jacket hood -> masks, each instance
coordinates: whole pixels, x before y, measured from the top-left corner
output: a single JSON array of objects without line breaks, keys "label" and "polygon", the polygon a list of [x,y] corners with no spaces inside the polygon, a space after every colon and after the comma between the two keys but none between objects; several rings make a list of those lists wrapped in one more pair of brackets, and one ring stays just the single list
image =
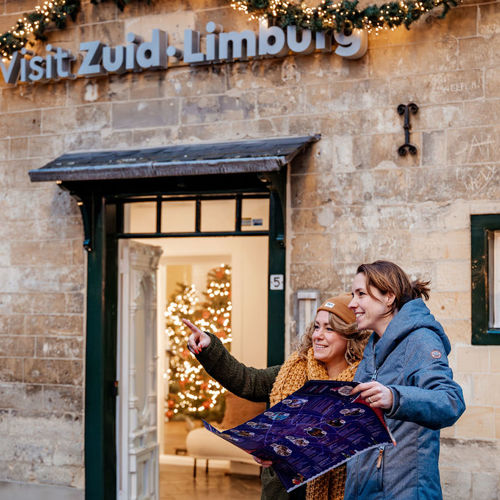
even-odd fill
[{"label": "jacket hood", "polygon": [[382,336],[375,345],[375,355],[377,367],[381,365],[395,346],[414,331],[423,328],[433,331],[441,340],[442,344],[447,355],[451,352],[451,344],[441,325],[430,312],[422,299],[415,299],[406,303],[401,309],[393,318]]}]

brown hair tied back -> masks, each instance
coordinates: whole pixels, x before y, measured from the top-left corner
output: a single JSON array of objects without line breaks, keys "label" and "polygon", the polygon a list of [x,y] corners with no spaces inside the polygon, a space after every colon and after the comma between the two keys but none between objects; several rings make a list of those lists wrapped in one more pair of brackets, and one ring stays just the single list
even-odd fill
[{"label": "brown hair tied back", "polygon": [[419,298],[429,299],[430,288],[429,287],[430,281],[423,281],[419,280],[411,281],[406,273],[397,265],[388,261],[378,260],[370,264],[363,264],[358,267],[357,272],[365,274],[367,290],[370,296],[374,297],[371,292],[371,287],[375,287],[383,294],[390,292],[395,295],[395,299],[388,314],[401,309],[402,306],[411,300]]}]

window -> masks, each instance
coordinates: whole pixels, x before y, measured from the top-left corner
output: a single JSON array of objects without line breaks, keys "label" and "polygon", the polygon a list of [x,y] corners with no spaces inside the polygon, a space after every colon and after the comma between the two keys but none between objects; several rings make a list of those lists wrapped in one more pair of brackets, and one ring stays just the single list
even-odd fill
[{"label": "window", "polygon": [[144,238],[190,236],[256,236],[269,234],[269,193],[236,193],[234,194],[221,194],[176,196],[158,195],[154,196],[124,197],[116,201],[123,212],[120,217],[123,221],[123,229],[117,236],[122,237],[139,237]]},{"label": "window", "polygon": [[487,215],[471,215],[471,256],[472,288],[471,292],[472,300],[472,344],[500,344],[500,214],[489,214]]}]

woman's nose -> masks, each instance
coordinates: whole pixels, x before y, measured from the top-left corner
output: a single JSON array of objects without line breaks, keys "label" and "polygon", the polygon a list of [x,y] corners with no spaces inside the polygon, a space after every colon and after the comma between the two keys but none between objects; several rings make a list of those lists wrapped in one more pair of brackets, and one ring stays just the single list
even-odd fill
[{"label": "woman's nose", "polygon": [[357,306],[356,301],[354,295],[353,297],[349,303],[348,306],[348,308],[353,309]]}]

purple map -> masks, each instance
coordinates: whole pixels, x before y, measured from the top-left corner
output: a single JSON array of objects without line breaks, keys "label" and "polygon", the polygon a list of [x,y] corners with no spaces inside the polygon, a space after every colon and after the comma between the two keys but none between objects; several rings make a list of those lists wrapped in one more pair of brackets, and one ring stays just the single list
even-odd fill
[{"label": "purple map", "polygon": [[371,408],[359,395],[350,396],[350,391],[358,383],[323,380],[313,380],[308,382],[296,392],[259,415],[241,425],[222,432],[204,421],[205,428],[260,459],[272,461],[274,470],[279,477],[288,492],[345,462],[357,454],[374,447],[382,447],[387,444],[395,444],[386,426],[382,412],[378,409]]}]

